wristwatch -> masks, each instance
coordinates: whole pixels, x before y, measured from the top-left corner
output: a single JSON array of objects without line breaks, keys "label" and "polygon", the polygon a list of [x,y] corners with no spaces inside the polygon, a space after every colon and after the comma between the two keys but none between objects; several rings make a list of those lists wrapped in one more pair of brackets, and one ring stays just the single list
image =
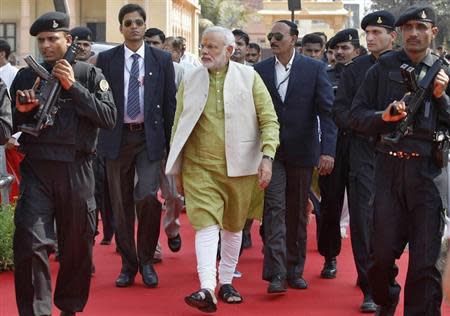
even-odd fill
[{"label": "wristwatch", "polygon": [[263,157],[263,159],[267,159],[271,161],[275,160],[274,159],[274,158],[267,155],[263,155],[262,159]]}]

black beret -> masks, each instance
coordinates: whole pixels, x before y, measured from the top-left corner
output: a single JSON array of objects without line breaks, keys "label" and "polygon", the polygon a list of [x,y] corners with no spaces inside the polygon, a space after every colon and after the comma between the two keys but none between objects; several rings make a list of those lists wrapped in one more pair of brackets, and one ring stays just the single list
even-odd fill
[{"label": "black beret", "polygon": [[376,11],[367,15],[362,19],[361,23],[361,27],[364,31],[365,30],[367,26],[376,26],[383,27],[389,29],[395,29],[395,17],[389,12],[385,10],[380,10],[382,11]]},{"label": "black beret", "polygon": [[330,38],[329,47],[329,48],[334,49],[336,45],[342,42],[350,42],[353,44],[358,44],[359,46],[359,37],[357,29],[349,28],[340,31],[337,33],[335,35],[331,40]]},{"label": "black beret", "polygon": [[43,32],[69,31],[70,20],[69,15],[61,12],[49,12],[42,15],[31,25],[30,30],[30,35],[35,36],[39,33]]},{"label": "black beret", "polygon": [[425,6],[421,5],[423,6],[412,6],[405,10],[398,18],[395,24],[395,26],[400,26],[411,20],[415,20],[419,21],[428,22],[435,24],[436,18],[436,16],[433,8],[429,6]]},{"label": "black beret", "polygon": [[90,29],[86,27],[82,26],[78,26],[80,27],[76,27],[70,30],[70,34],[72,37],[73,38],[78,37],[78,40],[91,41],[92,41],[92,33]]}]

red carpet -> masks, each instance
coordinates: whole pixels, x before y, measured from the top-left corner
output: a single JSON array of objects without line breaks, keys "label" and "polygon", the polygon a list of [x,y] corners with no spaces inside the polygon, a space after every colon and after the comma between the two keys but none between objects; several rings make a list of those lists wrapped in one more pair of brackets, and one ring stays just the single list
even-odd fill
[{"label": "red carpet", "polygon": [[[257,232],[257,224],[253,228],[253,247],[243,253],[238,268],[243,274],[242,279],[235,279],[234,284],[244,297],[244,302],[239,305],[229,305],[219,302],[218,311],[215,315],[269,315],[284,316],[291,315],[314,316],[318,315],[345,316],[362,315],[357,311],[363,297],[356,285],[356,274],[349,239],[344,239],[342,252],[338,259],[338,278],[333,280],[323,280],[318,277],[322,266],[322,259],[315,247],[315,228],[313,222],[309,227],[309,248],[304,276],[309,283],[309,290],[289,290],[284,296],[270,296],[266,294],[267,283],[261,280],[262,265],[261,242]],[[134,287],[122,289],[113,286],[120,269],[120,257],[114,252],[115,246],[95,246],[94,251],[95,262],[97,271],[92,281],[91,294],[83,315],[92,316],[189,315],[206,315],[187,306],[183,300],[184,296],[198,289],[195,256],[193,245],[193,231],[189,224],[185,215],[181,217],[183,245],[179,253],[171,253],[166,244],[166,235],[161,233],[161,241],[163,248],[163,263],[155,265],[161,282],[157,289],[148,289],[143,286],[139,274]],[[0,316],[17,316],[12,273],[0,273]],[[401,272],[398,280],[403,285],[408,257],[405,255],[399,263]],[[450,315],[450,307],[444,303],[442,315]],[[57,264],[52,260],[53,277],[56,273]],[[402,301],[396,315],[402,315]],[[59,315],[55,307],[53,315]]]}]

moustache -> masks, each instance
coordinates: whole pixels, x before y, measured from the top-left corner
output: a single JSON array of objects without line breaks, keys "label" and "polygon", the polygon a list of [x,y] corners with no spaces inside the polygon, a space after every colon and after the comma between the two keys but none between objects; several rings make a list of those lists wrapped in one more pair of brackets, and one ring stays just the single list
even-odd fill
[{"label": "moustache", "polygon": [[276,48],[280,47],[276,44],[271,43],[270,46],[272,48],[276,47]]}]

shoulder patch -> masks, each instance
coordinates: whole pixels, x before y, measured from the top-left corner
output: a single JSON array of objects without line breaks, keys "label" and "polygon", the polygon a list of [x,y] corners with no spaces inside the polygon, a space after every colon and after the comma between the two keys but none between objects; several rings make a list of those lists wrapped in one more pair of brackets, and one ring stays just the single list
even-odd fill
[{"label": "shoulder patch", "polygon": [[101,91],[105,92],[109,90],[109,82],[108,84],[107,80],[103,79],[99,82],[99,87]]}]

